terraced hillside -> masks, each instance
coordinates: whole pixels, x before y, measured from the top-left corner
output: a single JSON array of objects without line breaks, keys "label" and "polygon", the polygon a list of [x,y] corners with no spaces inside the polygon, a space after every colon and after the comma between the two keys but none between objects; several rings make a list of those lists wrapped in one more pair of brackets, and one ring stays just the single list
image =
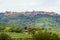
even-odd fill
[{"label": "terraced hillside", "polygon": [[31,12],[28,11],[24,12],[8,12],[0,13],[0,26],[11,26],[9,27],[13,26],[17,26],[26,27],[32,26],[39,27],[47,27],[51,28],[49,27],[54,28],[60,28],[60,15],[54,12],[50,12],[38,11],[33,11]]}]

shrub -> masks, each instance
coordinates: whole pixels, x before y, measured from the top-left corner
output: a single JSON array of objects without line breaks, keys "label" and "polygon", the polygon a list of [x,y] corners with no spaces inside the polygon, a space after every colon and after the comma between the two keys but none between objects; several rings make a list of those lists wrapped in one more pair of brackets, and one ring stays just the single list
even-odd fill
[{"label": "shrub", "polygon": [[40,31],[37,33],[32,35],[32,40],[60,40],[60,38],[57,34],[50,32],[45,31],[43,32],[44,31],[40,32]]},{"label": "shrub", "polygon": [[1,33],[0,36],[0,40],[11,40],[11,37],[5,33]]},{"label": "shrub", "polygon": [[12,32],[21,33],[22,32],[22,28],[20,27],[11,27],[10,32]]},{"label": "shrub", "polygon": [[0,27],[0,32],[4,32],[2,31],[6,28],[4,27]]}]

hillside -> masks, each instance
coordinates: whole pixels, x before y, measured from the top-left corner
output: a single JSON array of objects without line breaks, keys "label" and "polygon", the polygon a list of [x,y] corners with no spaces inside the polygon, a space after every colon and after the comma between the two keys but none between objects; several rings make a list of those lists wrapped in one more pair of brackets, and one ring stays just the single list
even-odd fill
[{"label": "hillside", "polygon": [[42,27],[48,27],[57,28],[55,27],[59,28],[60,26],[60,15],[54,12],[50,12],[38,11],[33,11],[31,12],[28,11],[24,12],[8,12],[0,13],[0,26],[7,26],[11,27],[12,26],[16,26],[27,27],[31,26]]}]

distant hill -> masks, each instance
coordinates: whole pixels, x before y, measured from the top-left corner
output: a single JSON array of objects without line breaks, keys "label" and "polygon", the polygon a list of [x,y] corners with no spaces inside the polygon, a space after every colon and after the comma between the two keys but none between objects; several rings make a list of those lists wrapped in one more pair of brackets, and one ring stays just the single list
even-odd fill
[{"label": "distant hill", "polygon": [[0,13],[0,26],[11,26],[9,27],[13,26],[17,26],[26,27],[32,26],[39,27],[45,27],[58,28],[60,27],[60,15],[54,12],[50,12],[38,11],[33,11],[29,12],[31,11],[21,12],[9,12],[7,11],[3,13]]}]

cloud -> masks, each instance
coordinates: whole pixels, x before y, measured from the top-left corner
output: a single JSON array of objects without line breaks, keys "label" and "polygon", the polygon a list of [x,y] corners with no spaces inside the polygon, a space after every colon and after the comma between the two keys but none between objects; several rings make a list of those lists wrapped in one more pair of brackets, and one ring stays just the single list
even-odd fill
[{"label": "cloud", "polygon": [[8,11],[6,10],[15,11],[22,11],[35,10],[40,10],[43,11],[41,10],[46,11],[53,11],[59,13],[60,13],[60,0],[0,0],[0,11]]}]

